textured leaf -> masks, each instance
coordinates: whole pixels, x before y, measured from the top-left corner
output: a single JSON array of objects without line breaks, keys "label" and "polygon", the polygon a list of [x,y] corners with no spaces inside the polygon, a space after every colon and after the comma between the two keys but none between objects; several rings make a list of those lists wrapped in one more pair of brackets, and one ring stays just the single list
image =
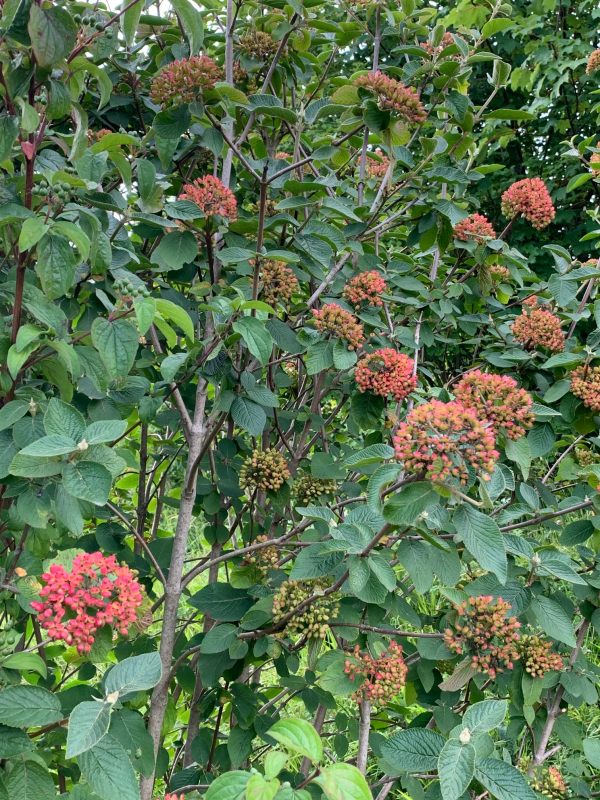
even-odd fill
[{"label": "textured leaf", "polygon": [[475,770],[475,778],[498,800],[536,800],[538,796],[533,791],[521,773],[513,766],[498,759],[487,758],[477,763]]},{"label": "textured leaf", "polygon": [[438,773],[440,781],[440,786],[443,800],[458,800],[468,787],[474,775],[475,757],[475,748],[470,744],[461,744],[457,739],[450,739],[445,744],[440,753],[438,761]]},{"label": "textured leaf", "polygon": [[436,769],[439,755],[445,743],[444,738],[438,733],[422,728],[409,728],[392,735],[381,747],[381,753],[386,762],[399,772],[425,772],[432,769]]},{"label": "textured leaf", "polygon": [[507,560],[503,538],[497,523],[490,517],[467,505],[462,505],[452,517],[457,530],[469,551],[481,567],[495,574],[499,582],[505,584],[507,576]]},{"label": "textured leaf", "polygon": [[292,752],[301,754],[315,763],[319,763],[323,756],[323,748],[319,734],[311,724],[305,720],[299,719],[281,719],[268,729],[268,735],[276,740],[286,749]]},{"label": "textured leaf", "polygon": [[40,687],[25,685],[18,686],[12,686],[0,691],[0,723],[17,728],[37,727],[52,724],[63,718],[60,702],[56,695]]},{"label": "textured leaf", "polygon": [[16,763],[7,778],[6,787],[10,800],[56,800],[56,791],[52,777],[47,768],[35,761],[28,760]]},{"label": "textured leaf", "polygon": [[105,678],[105,691],[108,696],[117,691],[121,696],[130,693],[153,688],[159,682],[162,672],[161,658],[158,652],[153,652],[127,658],[120,662],[110,669]]},{"label": "textured leaf", "polygon": [[366,780],[359,770],[354,765],[343,763],[335,763],[323,768],[314,782],[320,786],[327,800],[372,800],[372,795]]},{"label": "textured leaf", "polygon": [[42,67],[52,67],[67,56],[75,44],[77,32],[77,26],[67,11],[57,6],[43,8],[34,4],[31,8],[28,29],[29,34],[38,65]]},{"label": "textured leaf", "polygon": [[66,758],[72,758],[90,749],[100,741],[108,732],[112,708],[112,704],[93,701],[81,703],[74,708],[69,718],[66,752]]},{"label": "textured leaf", "polygon": [[67,464],[63,471],[63,487],[72,496],[89,502],[95,505],[103,505],[107,502],[112,482],[112,475],[105,466],[89,461],[81,461]]},{"label": "textured leaf", "polygon": [[98,352],[108,372],[111,377],[126,376],[132,368],[138,348],[138,336],[134,327],[124,320],[109,320],[97,317],[92,325],[91,331],[92,341]]},{"label": "textured leaf", "polygon": [[96,746],[80,755],[78,759],[82,773],[95,793],[103,800],[139,800],[139,791],[137,779],[129,758],[125,750],[117,740],[107,734],[100,741]]}]

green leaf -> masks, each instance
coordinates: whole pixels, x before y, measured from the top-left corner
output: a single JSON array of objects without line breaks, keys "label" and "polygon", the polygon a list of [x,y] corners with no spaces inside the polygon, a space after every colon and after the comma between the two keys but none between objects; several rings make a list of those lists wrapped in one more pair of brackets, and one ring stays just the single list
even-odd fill
[{"label": "green leaf", "polygon": [[14,143],[17,137],[19,129],[19,122],[17,116],[8,116],[4,114],[0,116],[0,163],[8,158],[11,152]]},{"label": "green leaf", "polygon": [[85,430],[83,437],[88,444],[96,444],[113,442],[121,437],[124,433],[127,427],[127,420],[102,420],[100,421],[92,422]]},{"label": "green leaf", "polygon": [[453,516],[453,522],[466,547],[482,568],[495,574],[499,582],[505,584],[507,576],[507,559],[503,537],[497,524],[492,518],[465,504],[458,509]]},{"label": "green leaf", "polygon": [[36,761],[26,760],[14,764],[6,780],[6,787],[10,800],[56,800],[56,791],[53,779],[47,768]]},{"label": "green leaf", "polygon": [[472,744],[461,744],[457,739],[450,739],[445,744],[440,753],[437,766],[440,783],[440,787],[443,800],[458,800],[467,789],[474,775],[475,759],[475,750]]},{"label": "green leaf", "polygon": [[126,694],[153,688],[160,680],[162,673],[162,667],[159,652],[153,652],[127,658],[112,667],[105,677],[105,691],[107,696],[116,692],[121,696]]},{"label": "green leaf", "polygon": [[38,243],[48,230],[47,224],[39,217],[31,217],[23,222],[19,236],[18,245],[20,252],[25,252]]},{"label": "green leaf", "polygon": [[107,733],[92,749],[81,754],[78,759],[82,773],[93,790],[102,800],[113,800],[117,797],[121,800],[139,800],[139,791],[137,779],[130,760],[125,750],[119,742]]},{"label": "green leaf", "polygon": [[336,763],[323,768],[314,782],[320,786],[327,800],[372,800],[372,795],[366,780],[359,770],[354,765],[343,763]]},{"label": "green leaf", "polygon": [[33,4],[30,11],[28,30],[32,46],[38,65],[43,68],[55,66],[70,53],[75,44],[78,28],[68,12],[57,6],[46,8]]},{"label": "green leaf", "polygon": [[[134,43],[140,17],[144,7],[144,0],[139,0],[126,10],[122,17],[121,23],[124,36],[129,47]],[[122,6],[125,7],[129,4],[129,0],[123,0]]]},{"label": "green leaf", "polygon": [[507,712],[507,700],[493,700],[489,699],[474,704],[467,709],[463,718],[463,725],[468,728],[471,734],[490,731],[500,727],[504,720]]},{"label": "green leaf", "polygon": [[159,297],[156,301],[156,309],[164,319],[170,321],[180,328],[188,339],[193,342],[195,337],[194,325],[190,316],[182,307],[168,300]]},{"label": "green leaf", "polygon": [[478,762],[475,769],[475,778],[498,800],[537,800],[538,797],[518,770],[510,764],[498,759],[487,758]]},{"label": "green leaf", "polygon": [[437,768],[439,755],[445,743],[444,738],[436,732],[422,728],[408,728],[395,734],[381,745],[381,755],[389,765],[399,772],[425,772]]},{"label": "green leaf", "polygon": [[132,367],[138,350],[138,336],[134,327],[124,320],[109,320],[101,318],[95,318],[91,328],[92,341],[98,352],[111,378],[112,377],[127,376]]},{"label": "green leaf", "polygon": [[305,720],[299,719],[281,719],[268,729],[267,733],[286,749],[294,753],[298,753],[309,759],[317,765],[323,759],[323,746],[319,735],[313,726]]},{"label": "green leaf", "polygon": [[263,408],[255,403],[243,397],[236,396],[232,403],[230,411],[232,419],[241,428],[249,433],[253,436],[257,436],[264,430],[267,420],[266,414]]},{"label": "green leaf", "polygon": [[0,723],[17,728],[23,728],[43,726],[52,724],[62,719],[63,715],[58,697],[45,689],[36,686],[24,685],[12,686],[0,691]]},{"label": "green leaf", "polygon": [[535,621],[550,637],[571,647],[575,647],[576,640],[571,619],[564,609],[555,600],[539,595],[532,598],[529,610]]},{"label": "green leaf", "polygon": [[[74,253],[67,238],[50,232],[40,240],[37,250],[37,258],[35,262],[35,269],[41,283],[44,292],[49,300],[55,300],[68,293],[74,283],[76,260]],[[37,5],[31,8],[39,8]]]},{"label": "green leaf", "polygon": [[152,263],[158,265],[161,271],[177,270],[181,269],[184,265],[194,261],[198,254],[198,245],[195,238],[191,232],[187,231],[183,232],[176,232],[167,234],[154,251],[151,258]]},{"label": "green leaf", "polygon": [[5,404],[0,410],[0,431],[3,431],[11,427],[19,420],[27,414],[29,407],[27,403],[21,400],[12,400]]},{"label": "green leaf", "polygon": [[113,704],[94,701],[87,701],[79,704],[73,709],[69,718],[66,749],[66,758],[72,758],[94,747],[107,733],[109,728]]},{"label": "green leaf", "polygon": [[66,491],[74,497],[99,506],[103,505],[107,502],[112,482],[112,475],[104,465],[90,461],[81,461],[67,464],[63,471],[63,485]]},{"label": "green leaf", "polygon": [[83,416],[72,406],[57,398],[53,398],[49,401],[44,418],[44,429],[48,435],[59,435],[68,436],[76,442],[81,441],[85,428],[85,421]]},{"label": "green leaf", "polygon": [[201,12],[188,0],[171,0],[171,4],[176,13],[183,31],[188,41],[191,56],[201,51],[204,39],[204,30]]},{"label": "green leaf", "polygon": [[188,600],[190,605],[216,620],[222,622],[230,622],[239,621],[251,607],[254,601],[248,594],[246,590],[234,588],[228,584],[217,582],[206,586]]},{"label": "green leaf", "polygon": [[259,320],[254,317],[245,317],[233,323],[233,330],[240,334],[251,354],[257,358],[262,365],[268,364],[270,358],[274,343],[271,335],[265,326],[265,322]]},{"label": "green leaf", "polygon": [[586,758],[592,767],[596,769],[600,769],[600,738],[587,738],[583,740],[583,750]]},{"label": "green leaf", "polygon": [[47,675],[47,666],[41,657],[35,653],[15,652],[2,659],[1,664],[2,668],[17,670],[23,672],[27,672],[31,671],[36,672],[46,679]]},{"label": "green leaf", "polygon": [[490,20],[484,24],[481,33],[481,39],[482,41],[500,32],[506,30],[514,24],[512,20],[504,18],[496,18]]},{"label": "green leaf", "polygon": [[207,632],[201,644],[201,652],[205,654],[211,654],[220,653],[226,651],[235,640],[238,633],[238,628],[231,624],[219,624]]},{"label": "green leaf", "polygon": [[0,758],[4,759],[13,757],[26,752],[32,750],[34,746],[32,741],[24,731],[18,729],[0,725]]},{"label": "green leaf", "polygon": [[244,800],[246,791],[246,787],[250,778],[250,773],[241,771],[231,771],[216,778],[212,783],[204,796],[205,800]]},{"label": "green leaf", "polygon": [[68,436],[53,434],[53,435],[42,437],[21,450],[19,455],[41,457],[52,457],[70,454],[76,449],[77,443]]},{"label": "green leaf", "polygon": [[429,482],[424,481],[409,484],[394,494],[391,501],[384,506],[383,515],[387,522],[401,526],[406,525],[411,525],[418,521],[419,516],[430,506],[439,502],[439,496],[433,489]]}]

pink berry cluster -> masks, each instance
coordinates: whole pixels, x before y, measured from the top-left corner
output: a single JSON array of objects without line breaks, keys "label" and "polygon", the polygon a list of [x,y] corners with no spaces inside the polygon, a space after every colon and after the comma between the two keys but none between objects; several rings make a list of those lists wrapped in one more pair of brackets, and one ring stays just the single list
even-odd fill
[{"label": "pink berry cluster", "polygon": [[570,796],[569,788],[558,768],[551,766],[537,774],[532,782],[532,788],[540,794],[553,800],[565,800]]},{"label": "pink berry cluster", "polygon": [[425,121],[427,114],[415,89],[407,86],[380,71],[376,71],[359,76],[355,81],[355,85],[375,94],[380,108],[395,113],[408,122],[417,124]]},{"label": "pink berry cluster", "polygon": [[362,324],[350,313],[335,303],[326,304],[320,309],[312,311],[315,326],[320,333],[330,334],[346,341],[349,350],[356,350],[364,341],[364,332]]},{"label": "pink berry cluster", "polygon": [[525,671],[533,677],[542,677],[549,672],[562,670],[564,666],[562,657],[551,649],[552,647],[551,643],[538,635],[527,635],[520,638],[518,645],[519,654],[522,661]]},{"label": "pink berry cluster", "polygon": [[586,67],[586,73],[591,74],[599,69],[600,69],[600,48],[591,53],[588,59]]},{"label": "pink berry cluster", "polygon": [[40,592],[41,600],[32,602],[32,606],[38,613],[39,622],[52,640],[62,640],[69,645],[74,645],[81,654],[89,652],[94,643],[96,631],[106,625],[113,625],[121,634],[126,635],[131,624],[135,622],[138,609],[144,601],[142,590],[133,572],[128,566],[118,563],[114,555],[106,556],[99,552],[78,554],[74,559],[71,570],[67,571],[61,564],[52,564],[48,572],[41,576],[45,584]]},{"label": "pink berry cluster", "polygon": [[375,351],[361,358],[356,366],[355,379],[360,392],[369,392],[384,397],[392,396],[397,402],[401,402],[416,388],[417,382],[414,372],[414,362],[412,358],[391,348],[384,348]]},{"label": "pink berry cluster", "polygon": [[389,168],[390,160],[379,147],[373,153],[378,157],[379,161],[370,157],[367,161],[367,173],[369,177],[383,178]]},{"label": "pink berry cluster", "polygon": [[501,206],[503,215],[510,219],[521,216],[533,225],[535,229],[540,230],[548,226],[555,218],[555,209],[551,197],[543,180],[537,177],[522,179],[512,184],[502,195]]},{"label": "pink berry cluster", "polygon": [[237,219],[237,201],[232,191],[223,184],[221,180],[211,175],[207,175],[197,179],[193,183],[184,185],[183,190],[180,194],[178,200],[188,200],[196,204],[207,218],[218,215],[233,221]]},{"label": "pink berry cluster", "polygon": [[468,483],[469,467],[482,474],[483,479],[489,479],[499,455],[495,448],[495,440],[492,430],[481,421],[475,411],[455,401],[446,403],[436,400],[431,400],[411,410],[404,421],[398,427],[394,442],[396,458],[403,463],[405,469],[409,474],[418,475],[435,482],[457,481],[462,484]]},{"label": "pink berry cluster", "polygon": [[496,233],[492,225],[486,217],[478,213],[474,213],[459,222],[455,225],[453,230],[455,238],[464,241],[481,241],[487,239],[496,239]]},{"label": "pink berry cluster", "polygon": [[[596,153],[592,153],[590,157],[590,164],[591,170],[594,176],[600,176],[600,152]],[[600,141],[596,145],[596,149],[600,149]]]},{"label": "pink berry cluster", "polygon": [[379,307],[383,306],[383,300],[380,296],[388,291],[388,287],[386,282],[382,275],[375,270],[371,270],[359,274],[353,277],[344,288],[343,295],[348,302],[354,305],[358,311],[362,303],[371,306]]},{"label": "pink berry cluster", "polygon": [[291,268],[284,262],[272,259],[266,259],[262,262],[260,274],[262,286],[260,294],[263,300],[273,306],[280,302],[284,305],[288,304],[292,297],[299,290],[299,282]]},{"label": "pink berry cluster", "polygon": [[448,628],[444,633],[444,640],[447,647],[456,654],[471,654],[471,666],[478,672],[486,674],[493,679],[500,673],[513,668],[513,662],[519,659],[519,652],[517,646],[520,624],[514,616],[506,616],[511,608],[510,604],[501,598],[495,599],[491,596],[471,597],[456,607],[457,618],[453,628]]},{"label": "pink berry cluster", "polygon": [[174,793],[169,793],[165,795],[164,800],[185,800],[185,796],[183,794],[179,795],[178,795]]},{"label": "pink berry cluster", "polygon": [[153,80],[150,93],[152,101],[165,107],[170,105],[193,102],[200,99],[204,91],[213,89],[217,81],[223,79],[223,71],[210,57],[199,55],[175,61],[162,68]]},{"label": "pink berry cluster", "polygon": [[454,390],[456,399],[466,407],[475,409],[481,419],[488,421],[496,436],[501,430],[508,439],[515,440],[525,435],[526,431],[534,425],[535,417],[531,410],[532,400],[529,394],[523,389],[518,387],[517,382],[511,377],[485,373],[477,369],[469,372],[458,382]]},{"label": "pink berry cluster", "polygon": [[491,278],[495,280],[502,280],[506,281],[510,280],[511,276],[510,272],[508,268],[502,265],[494,264],[489,269],[489,273]]},{"label": "pink berry cluster", "polygon": [[565,335],[561,328],[561,320],[549,310],[539,307],[536,298],[529,298],[523,305],[522,314],[513,321],[512,328],[512,333],[515,339],[522,344],[525,349],[533,349],[541,347],[555,353],[564,351]]},{"label": "pink berry cluster", "polygon": [[[433,58],[437,58],[442,52],[446,48],[454,44],[454,38],[450,32],[445,32],[438,47],[427,41],[420,43],[421,48]],[[453,60],[458,57],[452,56]]]},{"label": "pink berry cluster", "polygon": [[600,367],[591,367],[587,365],[581,365],[574,370],[571,374],[571,390],[574,395],[582,400],[584,405],[596,413],[600,412]]},{"label": "pink berry cluster", "polygon": [[392,640],[387,650],[382,656],[375,658],[368,653],[361,653],[359,645],[355,646],[353,659],[346,659],[344,666],[344,672],[353,681],[357,678],[362,679],[362,683],[353,696],[358,700],[367,700],[375,704],[390,702],[405,686],[408,669],[404,661],[402,646]]}]

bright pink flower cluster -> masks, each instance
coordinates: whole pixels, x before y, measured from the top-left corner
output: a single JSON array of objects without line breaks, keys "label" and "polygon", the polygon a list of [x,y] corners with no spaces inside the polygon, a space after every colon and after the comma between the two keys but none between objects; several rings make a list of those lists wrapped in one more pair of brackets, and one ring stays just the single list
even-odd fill
[{"label": "bright pink flower cluster", "polygon": [[357,677],[364,681],[354,694],[357,700],[367,700],[375,704],[389,702],[400,692],[405,685],[408,670],[403,657],[403,647],[392,640],[388,649],[382,656],[375,658],[368,653],[361,653],[359,646],[355,646],[353,659],[346,659],[344,666],[344,672],[353,682]]},{"label": "bright pink flower cluster", "polygon": [[525,671],[533,677],[543,677],[547,672],[556,671],[561,671],[564,667],[563,659],[560,655],[552,650],[552,644],[538,635],[528,635],[522,637],[519,641],[518,646],[520,657],[523,661]]},{"label": "bright pink flower cluster", "polygon": [[487,480],[493,470],[499,455],[495,448],[495,440],[492,430],[481,421],[473,409],[466,408],[459,402],[444,402],[432,400],[413,409],[399,426],[394,441],[396,458],[403,463],[406,471],[411,474],[422,476],[429,480],[441,483],[452,480],[465,484],[469,476],[468,467],[472,468]]},{"label": "bright pink flower cluster", "polygon": [[41,600],[32,602],[32,607],[39,612],[39,622],[52,640],[61,640],[76,647],[79,653],[88,653],[94,642],[97,630],[106,625],[113,625],[121,634],[126,635],[130,626],[137,618],[136,610],[143,604],[143,593],[133,571],[126,565],[118,563],[114,555],[106,556],[99,552],[79,554],[74,558],[71,571],[67,571],[61,564],[52,564],[48,572],[41,575],[45,584],[40,592]]},{"label": "bright pink flower cluster", "polygon": [[574,395],[582,400],[584,405],[596,413],[600,413],[600,367],[591,367],[588,365],[581,365],[574,370],[571,374],[571,390]]},{"label": "bright pink flower cluster", "polygon": [[375,351],[361,358],[356,367],[355,374],[356,384],[361,392],[369,391],[377,395],[384,397],[392,396],[398,403],[402,401],[416,388],[417,380],[414,374],[414,362],[412,358],[391,348],[384,348]]},{"label": "bright pink flower cluster", "polygon": [[349,312],[333,302],[332,304],[325,304],[321,309],[312,311],[315,326],[320,333],[331,334],[348,342],[348,350],[354,350],[358,348],[364,340],[364,332],[362,324]]},{"label": "bright pink flower cluster", "polygon": [[237,201],[232,191],[223,184],[221,180],[211,175],[207,175],[197,179],[191,184],[185,184],[179,198],[181,200],[188,200],[196,204],[202,211],[206,217],[212,217],[218,215],[233,221],[237,219]]},{"label": "bright pink flower cluster", "polygon": [[554,220],[556,212],[551,197],[543,180],[537,177],[531,179],[527,178],[515,182],[503,193],[501,203],[502,212],[506,217],[512,219],[520,215],[531,223],[534,228],[540,230],[546,227]]},{"label": "bright pink flower cluster", "polygon": [[165,106],[183,103],[190,103],[200,99],[203,91],[213,89],[217,81],[223,78],[222,69],[209,57],[202,55],[198,55],[172,62],[161,69],[152,82],[150,96],[153,102]]},{"label": "bright pink flower cluster", "polygon": [[586,67],[586,73],[591,74],[599,69],[600,69],[600,48],[591,53],[588,59]]},{"label": "bright pink flower cluster", "polygon": [[510,604],[501,598],[495,599],[491,596],[471,597],[456,607],[457,619],[453,628],[448,628],[444,633],[444,640],[447,647],[454,652],[460,654],[470,654],[472,667],[479,672],[487,674],[492,678],[505,670],[513,668],[513,662],[519,659],[519,652],[516,644],[519,639],[520,622],[513,616],[506,616],[511,609]]},{"label": "bright pink flower cluster", "polygon": [[383,178],[389,168],[390,160],[379,147],[374,151],[376,156],[378,156],[378,160],[371,158],[367,158],[367,174],[371,177]]},{"label": "bright pink flower cluster", "polygon": [[518,387],[517,382],[511,377],[485,373],[477,369],[469,372],[463,376],[454,389],[456,399],[466,407],[473,408],[481,419],[488,421],[496,435],[502,430],[508,439],[515,440],[525,435],[526,431],[534,425],[535,417],[531,411],[532,399],[524,389]]},{"label": "bright pink flower cluster", "polygon": [[359,274],[353,277],[345,287],[343,293],[344,297],[358,309],[363,302],[370,306],[374,306],[378,307],[383,306],[383,300],[380,296],[388,291],[388,287],[386,282],[382,275],[375,270],[371,270]]},{"label": "bright pink flower cluster", "polygon": [[496,238],[496,233],[492,225],[486,217],[478,213],[474,213],[459,222],[455,225],[453,230],[455,238],[464,241],[472,240],[477,241]]},{"label": "bright pink flower cluster", "polygon": [[561,328],[561,319],[550,311],[537,306],[537,298],[530,298],[524,302],[522,314],[513,321],[512,328],[513,337],[527,349],[533,349],[537,347],[542,347],[552,352],[563,352],[565,344],[565,335]]},{"label": "bright pink flower cluster", "polygon": [[415,89],[407,86],[380,71],[376,71],[359,76],[355,81],[355,85],[371,92],[376,95],[380,108],[396,113],[406,121],[418,124],[425,121],[427,114]]}]

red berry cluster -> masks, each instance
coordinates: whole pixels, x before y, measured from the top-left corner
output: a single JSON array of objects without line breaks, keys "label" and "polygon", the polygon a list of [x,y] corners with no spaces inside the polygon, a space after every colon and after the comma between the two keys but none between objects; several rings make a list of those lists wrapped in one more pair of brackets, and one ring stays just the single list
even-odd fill
[{"label": "red berry cluster", "polygon": [[165,795],[164,800],[185,800],[185,796],[183,794],[179,795],[175,794],[169,794],[169,793]]},{"label": "red berry cluster", "polygon": [[581,365],[574,370],[571,374],[571,390],[574,395],[582,400],[584,405],[596,413],[600,412],[600,367],[591,367],[587,365]]},{"label": "red berry cluster", "polygon": [[518,646],[520,657],[523,661],[525,671],[533,677],[543,677],[547,672],[563,670],[564,665],[562,657],[551,649],[552,647],[551,643],[538,635],[528,635],[522,637],[519,641]]},{"label": "red berry cluster", "polygon": [[377,156],[379,160],[371,158],[367,159],[367,174],[371,177],[383,178],[389,168],[390,160],[379,147],[373,152]]},{"label": "red berry cluster", "polygon": [[532,782],[532,788],[540,794],[553,800],[566,800],[569,796],[569,787],[557,767],[552,766],[537,775]]},{"label": "red berry cluster", "polygon": [[262,284],[261,295],[263,300],[274,307],[278,302],[286,305],[290,301],[294,293],[298,292],[299,286],[299,282],[291,268],[284,262],[272,259],[267,259],[262,262],[260,275]]},{"label": "red berry cluster", "polygon": [[454,652],[460,654],[470,653],[472,667],[479,672],[487,674],[492,678],[507,669],[512,669],[514,661],[518,660],[519,654],[516,643],[518,641],[520,624],[514,616],[506,616],[511,608],[510,604],[501,598],[495,599],[491,596],[471,597],[456,607],[457,619],[453,628],[448,628],[444,633],[444,640],[447,647]]},{"label": "red berry cluster", "polygon": [[41,576],[45,584],[40,592],[41,600],[32,602],[32,606],[39,614],[39,622],[52,640],[62,640],[69,645],[74,645],[81,654],[91,651],[97,630],[106,625],[113,625],[121,634],[126,635],[131,624],[136,620],[137,610],[142,604],[144,599],[142,591],[133,571],[126,565],[118,563],[114,555],[106,556],[99,552],[78,554],[73,561],[71,571],[67,571],[61,564],[52,564],[48,572]]},{"label": "red berry cluster", "polygon": [[377,395],[384,397],[392,396],[397,402],[401,402],[416,388],[417,380],[414,374],[414,362],[412,358],[391,348],[383,348],[375,351],[361,358],[356,367],[355,378],[358,387],[361,392],[369,391]]},{"label": "red berry cluster", "polygon": [[213,89],[217,81],[223,78],[223,71],[210,57],[199,55],[175,61],[163,67],[153,80],[150,93],[152,101],[163,106],[194,102],[201,98],[203,91]]},{"label": "red berry cluster", "polygon": [[191,184],[185,184],[178,199],[191,201],[199,207],[207,218],[217,215],[233,221],[237,219],[237,201],[232,191],[223,184],[221,180],[211,175],[207,175],[197,179]]},{"label": "red berry cluster", "polygon": [[441,483],[450,480],[465,484],[469,477],[468,467],[482,474],[483,479],[489,479],[499,455],[495,448],[494,434],[478,417],[475,411],[457,402],[444,403],[437,400],[431,400],[413,409],[399,426],[394,441],[396,458],[403,463],[405,470],[411,474],[422,476],[429,480]]},{"label": "red berry cluster", "polygon": [[379,307],[383,306],[383,300],[380,295],[388,292],[388,287],[386,282],[382,275],[375,270],[371,270],[357,275],[352,278],[345,287],[343,293],[344,297],[358,309],[364,301],[366,305]]},{"label": "red berry cluster", "polygon": [[478,213],[474,213],[459,222],[455,225],[453,230],[455,238],[464,241],[468,241],[472,240],[477,241],[496,238],[496,233],[492,225],[486,217]]},{"label": "red berry cluster", "polygon": [[[437,58],[444,49],[454,44],[454,38],[450,32],[445,32],[439,45],[435,46],[427,41],[421,43],[419,46],[433,58]],[[449,58],[457,58],[455,55]]]},{"label": "red berry cluster", "polygon": [[524,389],[518,387],[517,383],[512,377],[485,373],[477,369],[469,372],[458,382],[454,390],[456,399],[466,407],[475,409],[479,417],[490,423],[496,435],[502,430],[508,439],[515,440],[525,435],[526,431],[534,425],[535,417],[531,411],[532,399]]},{"label": "red berry cluster", "polygon": [[357,678],[362,679],[362,683],[353,696],[358,700],[367,700],[375,704],[389,702],[400,692],[405,685],[408,670],[402,655],[403,650],[401,645],[392,640],[388,649],[382,656],[375,658],[368,653],[361,653],[359,646],[355,646],[353,659],[346,659],[344,666],[344,672],[353,681]]},{"label": "red berry cluster", "polygon": [[591,74],[599,69],[600,69],[600,48],[591,53],[588,59],[586,67],[586,73]]},{"label": "red berry cluster", "polygon": [[376,71],[359,76],[355,81],[355,85],[371,92],[376,95],[380,108],[396,113],[407,122],[422,123],[427,118],[427,114],[419,98],[417,91],[392,78],[380,71]]},{"label": "red berry cluster", "polygon": [[238,40],[238,49],[244,53],[250,58],[261,61],[265,60],[273,56],[278,48],[279,44],[269,33],[262,31],[249,31]]},{"label": "red berry cluster", "polygon": [[537,306],[533,307],[537,302],[537,298],[530,298],[524,302],[523,313],[512,322],[512,333],[515,339],[527,349],[534,349],[541,346],[551,352],[563,352],[565,344],[565,335],[561,328],[561,320],[550,311]]},{"label": "red berry cluster", "polygon": [[[593,153],[590,157],[590,164],[591,170],[594,176],[600,175],[600,153]],[[600,141],[596,145],[596,149],[600,149]]]},{"label": "red berry cluster", "polygon": [[353,315],[335,303],[325,304],[321,309],[312,311],[313,316],[316,328],[320,333],[331,334],[348,342],[348,350],[356,350],[363,342],[365,337],[363,327]]},{"label": "red berry cluster", "polygon": [[532,224],[534,228],[540,230],[548,226],[554,219],[556,212],[548,190],[543,180],[537,177],[533,179],[525,178],[514,183],[503,193],[501,202],[502,214],[511,219],[521,215]]}]

